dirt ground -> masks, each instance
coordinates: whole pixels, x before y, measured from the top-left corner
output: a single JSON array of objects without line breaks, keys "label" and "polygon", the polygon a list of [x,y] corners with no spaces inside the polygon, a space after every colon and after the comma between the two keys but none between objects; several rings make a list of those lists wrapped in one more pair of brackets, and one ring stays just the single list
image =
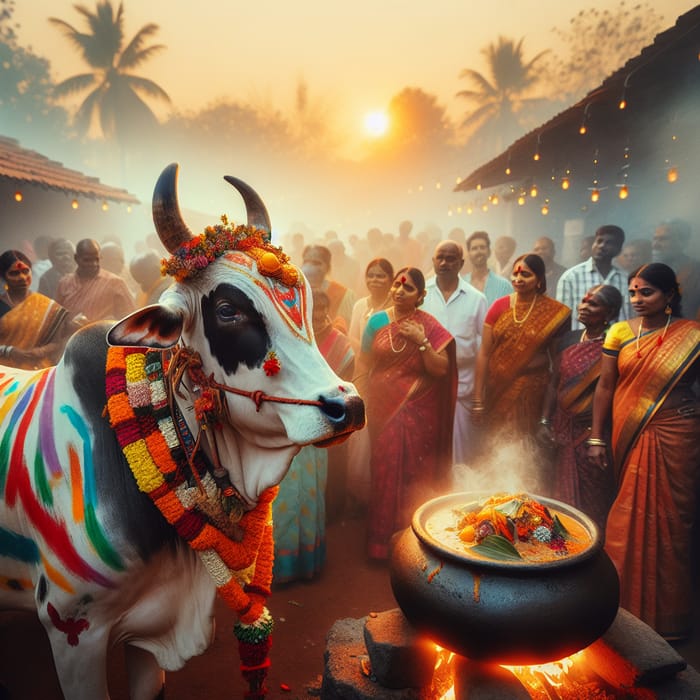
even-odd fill
[{"label": "dirt ground", "polygon": [[[327,564],[321,575],[313,581],[292,583],[274,588],[269,607],[276,621],[271,654],[272,665],[267,682],[270,699],[302,700],[319,696],[326,634],[337,619],[347,617],[360,618],[372,611],[382,611],[396,607],[390,586],[387,566],[368,562],[364,554],[364,520],[339,520],[329,525],[327,535]],[[0,683],[6,686],[11,700],[60,700],[62,696],[55,674],[49,647],[42,627],[33,616],[15,613],[0,613]],[[234,616],[217,600],[216,614],[217,628],[214,643],[202,656],[191,659],[183,669],[166,675],[166,700],[233,700],[242,698],[245,686],[240,676],[236,643],[232,631]],[[128,700],[123,660],[117,650],[110,660],[108,672],[112,700]]]},{"label": "dirt ground", "polygon": [[[304,700],[319,696],[326,634],[338,618],[360,618],[374,611],[388,610],[396,606],[391,590],[387,566],[368,562],[364,553],[365,530],[363,519],[337,521],[329,525],[327,535],[328,562],[320,577],[310,582],[292,583],[274,588],[269,607],[276,620],[271,657],[272,665],[268,678],[269,699]],[[48,645],[43,630],[34,617],[14,613],[0,613],[0,683],[7,687],[10,696],[0,694],[0,700],[60,700],[62,696],[55,675]],[[218,601],[216,612],[217,628],[215,640],[206,653],[189,661],[185,668],[166,677],[166,700],[229,700],[242,698],[245,686],[239,674],[237,649],[232,632],[233,615]],[[108,670],[112,700],[128,700],[123,661],[119,653],[113,653]],[[694,637],[677,646],[678,650],[695,669],[700,669],[700,605],[696,608]]]}]

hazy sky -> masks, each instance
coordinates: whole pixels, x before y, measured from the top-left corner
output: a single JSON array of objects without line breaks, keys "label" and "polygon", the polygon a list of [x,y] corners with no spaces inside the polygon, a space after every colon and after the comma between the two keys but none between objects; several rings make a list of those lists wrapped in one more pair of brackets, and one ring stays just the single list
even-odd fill
[{"label": "hazy sky", "polygon": [[[453,96],[468,85],[457,77],[464,67],[484,69],[480,49],[500,36],[523,38],[527,58],[554,43],[553,27],[564,27],[581,8],[617,6],[620,1],[594,0],[489,0],[480,4],[470,0],[355,0],[341,3],[336,0],[248,0],[124,0],[125,34],[129,40],[145,23],[154,22],[161,27],[152,43],[164,43],[167,49],[143,66],[139,73],[153,79],[169,93],[177,110],[188,110],[225,96],[268,101],[286,112],[293,106],[295,87],[300,79],[307,81],[312,101],[332,106],[332,114],[342,128],[360,134],[365,113],[386,107],[392,96],[406,86],[417,87],[436,95],[451,114],[463,112],[465,104]],[[72,7],[80,3],[94,11],[96,0],[17,0],[15,13],[20,43],[52,61],[54,79],[62,79],[83,69],[70,43],[46,19],[52,15],[83,29],[85,20]],[[668,26],[697,3],[686,0],[669,0],[654,4]]]}]

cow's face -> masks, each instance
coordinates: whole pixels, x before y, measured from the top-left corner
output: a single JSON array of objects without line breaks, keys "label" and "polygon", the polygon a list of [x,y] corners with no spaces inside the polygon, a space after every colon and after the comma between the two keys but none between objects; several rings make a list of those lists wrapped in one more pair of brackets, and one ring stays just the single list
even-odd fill
[{"label": "cow's face", "polygon": [[[180,343],[200,354],[205,381],[243,394],[221,391],[226,410],[219,429],[207,431],[206,449],[216,452],[236,488],[250,504],[255,503],[262,490],[281,481],[294,454],[305,444],[331,444],[364,425],[364,407],[353,385],[338,378],[324,360],[314,342],[309,310],[310,289],[303,277],[282,251],[269,243],[270,220],[263,202],[250,186],[233,176],[224,177],[242,196],[246,206],[248,225],[233,227],[224,216],[222,223],[194,237],[182,218],[177,201],[177,163],[172,163],[163,170],[154,188],[153,215],[157,233],[171,255],[164,268],[179,281],[163,294],[160,304],[140,310],[115,325],[107,336],[111,344],[164,348]],[[199,429],[193,409],[198,387],[185,377],[190,393],[184,400],[177,395],[186,420],[196,433]]]},{"label": "cow's face", "polygon": [[[161,298],[161,303],[136,312],[112,328],[108,337],[111,343],[163,347],[177,342],[200,353],[204,374],[219,384],[249,393],[242,395],[224,392],[230,422],[215,433],[221,464],[228,469],[233,483],[250,503],[254,502],[261,491],[281,480],[293,456],[303,444],[323,444],[342,439],[364,424],[364,408],[354,386],[342,380],[331,370],[316,346],[311,326],[310,289],[303,280],[297,285],[287,286],[275,278],[260,273],[255,259],[243,252],[230,251],[218,258],[192,279],[173,285]],[[272,398],[257,405],[250,397],[257,392]],[[191,408],[183,405],[183,413],[196,431]]]}]

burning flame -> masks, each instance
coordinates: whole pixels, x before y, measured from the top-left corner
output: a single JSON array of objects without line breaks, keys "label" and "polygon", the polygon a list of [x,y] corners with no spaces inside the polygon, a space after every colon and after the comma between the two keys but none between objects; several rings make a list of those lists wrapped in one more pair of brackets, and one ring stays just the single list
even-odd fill
[{"label": "burning flame", "polygon": [[526,687],[536,688],[541,684],[536,679],[538,675],[543,677],[550,686],[555,688],[563,685],[567,673],[573,666],[577,654],[559,660],[539,665],[525,666],[509,666],[503,665],[502,667],[511,671]]},{"label": "burning flame", "polygon": [[[528,692],[534,697],[539,697],[542,692],[547,692],[547,697],[559,698],[563,696],[556,689],[566,687],[568,674],[575,664],[584,663],[585,649],[572,655],[559,660],[538,665],[522,666],[501,665],[501,667],[511,672]],[[454,680],[452,676],[454,654],[436,645],[437,659],[435,667],[434,684],[434,690],[442,694],[438,696],[440,700],[455,700]],[[437,682],[437,678],[442,678],[441,682]]]}]

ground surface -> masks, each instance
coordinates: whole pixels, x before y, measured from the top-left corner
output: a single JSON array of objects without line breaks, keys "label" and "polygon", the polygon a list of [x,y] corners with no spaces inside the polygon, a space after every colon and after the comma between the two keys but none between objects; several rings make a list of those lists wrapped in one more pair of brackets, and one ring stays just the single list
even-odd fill
[{"label": "ground surface", "polygon": [[[364,522],[360,520],[341,520],[328,527],[328,561],[322,575],[312,582],[294,583],[274,589],[269,608],[276,619],[272,655],[272,667],[268,679],[269,699],[303,700],[319,696],[326,634],[336,620],[344,617],[359,618],[373,612],[395,608],[387,566],[367,563],[364,553]],[[56,680],[48,644],[42,628],[33,617],[12,613],[0,613],[0,682],[8,688],[10,700],[60,700],[62,696]],[[237,650],[232,632],[233,617],[223,605],[216,604],[217,631],[215,641],[204,655],[190,660],[184,669],[166,676],[166,700],[236,700],[243,697],[244,686],[239,674]],[[115,653],[108,666],[112,700],[127,700],[123,663],[120,654]],[[678,650],[696,669],[700,669],[700,604],[696,611],[695,634],[690,641],[677,645]]]}]

